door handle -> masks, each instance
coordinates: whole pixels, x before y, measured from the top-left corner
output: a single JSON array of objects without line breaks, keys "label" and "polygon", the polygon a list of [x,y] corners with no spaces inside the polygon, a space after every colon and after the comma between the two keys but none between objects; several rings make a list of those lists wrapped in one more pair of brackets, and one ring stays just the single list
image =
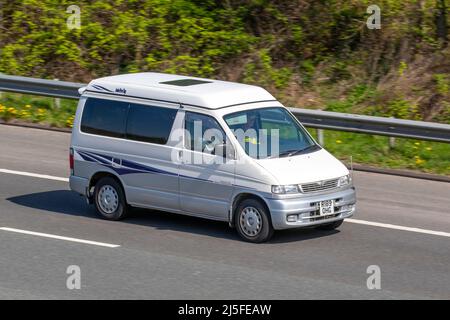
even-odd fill
[{"label": "door handle", "polygon": [[120,168],[122,165],[122,161],[121,159],[113,158],[112,161],[112,167],[115,168]]}]

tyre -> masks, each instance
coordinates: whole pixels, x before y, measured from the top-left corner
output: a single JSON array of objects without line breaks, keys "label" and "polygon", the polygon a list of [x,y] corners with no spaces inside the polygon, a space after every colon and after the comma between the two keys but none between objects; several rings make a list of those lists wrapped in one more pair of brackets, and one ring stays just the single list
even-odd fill
[{"label": "tyre", "polygon": [[340,226],[341,226],[344,220],[340,220],[338,221],[337,221],[330,223],[318,226],[316,229],[321,230],[329,231],[334,230]]},{"label": "tyre", "polygon": [[128,207],[125,198],[124,192],[122,186],[114,179],[110,177],[105,177],[100,179],[95,186],[94,197],[94,201],[97,211],[102,218],[109,220],[120,220],[126,217],[128,211]]},{"label": "tyre", "polygon": [[259,200],[253,199],[246,199],[239,204],[235,213],[235,223],[238,234],[246,241],[255,243],[259,243],[267,241],[272,237],[274,230],[271,221],[269,212],[263,204]]}]

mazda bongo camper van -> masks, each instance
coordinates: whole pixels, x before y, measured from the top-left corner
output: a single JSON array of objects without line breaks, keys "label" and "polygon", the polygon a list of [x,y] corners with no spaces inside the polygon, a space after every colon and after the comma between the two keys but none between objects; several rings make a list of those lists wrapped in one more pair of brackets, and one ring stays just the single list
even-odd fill
[{"label": "mazda bongo camper van", "polygon": [[352,178],[346,167],[318,144],[291,113],[269,93],[260,87],[223,81],[156,73],[138,73],[96,79],[80,90],[81,95],[74,122],[70,151],[70,188],[85,196],[103,218],[110,220],[124,219],[131,207],[149,208],[227,222],[247,241],[256,242],[268,241],[275,230],[308,227],[330,230],[339,227],[344,219],[354,215],[356,199]]}]

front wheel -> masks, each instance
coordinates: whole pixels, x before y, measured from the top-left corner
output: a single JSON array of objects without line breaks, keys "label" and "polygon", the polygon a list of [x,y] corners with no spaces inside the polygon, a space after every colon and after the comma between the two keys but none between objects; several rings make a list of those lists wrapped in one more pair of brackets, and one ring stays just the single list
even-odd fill
[{"label": "front wheel", "polygon": [[101,178],[95,186],[94,200],[97,211],[104,219],[111,220],[121,220],[126,216],[127,212],[127,206],[124,193],[121,185],[114,179],[110,177]]},{"label": "front wheel", "polygon": [[242,201],[237,208],[235,216],[235,224],[239,235],[246,241],[256,243],[266,242],[272,237],[274,230],[272,226],[268,210],[266,208],[261,202],[255,199],[247,199]]},{"label": "front wheel", "polygon": [[321,225],[317,227],[316,228],[316,229],[328,231],[334,230],[341,226],[344,220],[340,220],[327,224]]}]

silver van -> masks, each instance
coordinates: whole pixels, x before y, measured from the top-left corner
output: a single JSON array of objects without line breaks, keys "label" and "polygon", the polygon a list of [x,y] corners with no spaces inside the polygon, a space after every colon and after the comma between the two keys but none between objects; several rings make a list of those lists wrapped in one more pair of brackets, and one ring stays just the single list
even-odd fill
[{"label": "silver van", "polygon": [[275,230],[304,227],[314,227],[327,230],[334,229],[341,225],[344,219],[352,216],[355,210],[356,197],[351,175],[345,166],[314,141],[297,119],[267,91],[259,87],[223,81],[157,73],[138,73],[96,79],[80,90],[81,95],[73,127],[70,152],[70,189],[85,196],[103,218],[110,220],[124,219],[131,207],[149,208],[227,222],[236,229],[242,238],[251,242],[268,241]]}]

